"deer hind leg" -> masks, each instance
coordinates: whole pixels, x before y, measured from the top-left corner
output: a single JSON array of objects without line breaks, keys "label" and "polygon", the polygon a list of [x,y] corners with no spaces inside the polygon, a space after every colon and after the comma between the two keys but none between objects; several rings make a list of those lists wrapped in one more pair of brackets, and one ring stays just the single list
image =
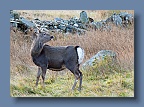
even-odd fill
[{"label": "deer hind leg", "polygon": [[77,71],[78,72],[74,73],[75,77],[75,81],[73,86],[72,89],[73,90],[74,90],[78,81],[78,78],[80,80],[79,85],[79,86],[78,90],[81,91],[82,83],[82,72],[79,71],[81,70],[77,70]]},{"label": "deer hind leg", "polygon": [[75,74],[75,81],[72,87],[72,90],[74,90],[79,78],[79,74],[75,73],[74,76]]},{"label": "deer hind leg", "polygon": [[42,68],[38,67],[37,78],[36,82],[36,86],[38,86],[39,79],[42,72],[41,73],[41,69]]},{"label": "deer hind leg", "polygon": [[80,81],[78,90],[81,91],[82,83],[82,73],[79,69],[79,77]]},{"label": "deer hind leg", "polygon": [[80,91],[81,90],[82,82],[82,73],[79,69],[79,64],[75,63],[66,63],[66,68],[70,70],[74,75],[75,76],[75,80],[73,86],[72,85],[72,90],[74,90],[79,79],[80,79],[79,87],[78,90]]}]

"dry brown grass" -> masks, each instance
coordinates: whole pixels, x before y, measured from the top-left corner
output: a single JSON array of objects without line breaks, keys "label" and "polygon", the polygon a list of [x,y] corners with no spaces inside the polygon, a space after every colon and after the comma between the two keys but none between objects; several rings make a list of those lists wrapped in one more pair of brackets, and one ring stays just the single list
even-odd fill
[{"label": "dry brown grass", "polygon": [[[68,35],[58,34],[52,34],[54,35],[56,39],[55,39],[46,44],[48,44],[52,46],[61,46],[74,45],[78,45],[85,49],[85,61],[87,60],[98,52],[98,51],[106,49],[107,50],[112,50],[116,52],[119,60],[127,66],[127,64],[132,67],[133,67],[134,61],[134,30],[132,26],[130,27],[132,28],[122,29],[115,27],[113,27],[113,30],[109,32],[107,31],[89,31],[84,35],[80,35],[80,36],[75,34],[75,35],[70,34]],[[26,39],[30,39],[30,37],[24,35],[19,32],[15,34],[16,33],[11,32],[11,64],[19,61],[23,63],[33,65],[32,61],[31,60],[30,53],[31,41]],[[14,37],[16,36],[17,37],[14,42]],[[18,41],[17,39],[18,37]]]}]

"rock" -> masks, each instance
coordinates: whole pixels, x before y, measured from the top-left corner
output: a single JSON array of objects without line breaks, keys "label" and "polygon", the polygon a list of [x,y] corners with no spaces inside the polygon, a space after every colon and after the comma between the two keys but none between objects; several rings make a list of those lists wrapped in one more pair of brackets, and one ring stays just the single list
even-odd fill
[{"label": "rock", "polygon": [[86,24],[88,21],[88,17],[86,12],[84,11],[83,10],[80,14],[80,21],[84,24]]},{"label": "rock", "polygon": [[90,23],[94,22],[94,19],[90,17],[88,17],[88,19],[89,23]]},{"label": "rock", "polygon": [[10,26],[12,27],[16,27],[17,29],[17,25],[19,22],[12,20],[10,22]]},{"label": "rock", "polygon": [[132,14],[127,14],[126,16],[125,14],[124,21],[126,24],[132,24],[134,20],[134,18]]},{"label": "rock", "polygon": [[93,66],[93,62],[96,60],[98,62],[102,61],[103,60],[107,57],[113,58],[112,59],[112,61],[116,61],[116,53],[110,50],[102,50],[100,51],[95,55],[92,57],[82,65],[82,69],[83,68],[90,66]]},{"label": "rock", "polygon": [[106,24],[112,23],[113,22],[111,17],[108,17],[105,22],[106,22]]},{"label": "rock", "polygon": [[10,10],[10,20],[14,20],[19,19],[20,16],[16,11]]},{"label": "rock", "polygon": [[97,22],[92,22],[90,25],[96,30],[102,30],[105,26],[105,22],[102,20]]},{"label": "rock", "polygon": [[122,12],[118,14],[115,13],[111,16],[105,20],[103,20],[96,22],[92,18],[88,17],[87,13],[84,11],[83,10],[80,14],[80,18],[76,17],[73,17],[68,20],[67,20],[60,18],[55,18],[52,20],[46,21],[48,20],[41,21],[40,19],[36,18],[31,21],[24,18],[25,17],[20,17],[19,13],[18,13],[15,11],[11,10],[10,13],[10,27],[14,27],[23,32],[26,33],[28,32],[29,28],[36,28],[42,31],[46,31],[46,32],[50,30],[50,31],[55,32],[60,32],[68,34],[70,33],[75,34],[81,35],[86,34],[84,33],[90,29],[93,29],[103,31],[110,31],[112,29],[111,24],[108,23],[113,23],[117,26],[121,26],[125,25],[126,26],[132,24],[134,19],[133,17],[134,16],[130,14],[125,12]]},{"label": "rock", "polygon": [[65,31],[66,27],[66,25],[62,24],[60,24],[60,26],[59,24],[57,28],[61,30]]},{"label": "rock", "polygon": [[22,17],[21,16],[19,20],[20,22],[21,23],[27,26],[28,27],[34,27],[35,25],[35,24],[28,20]]},{"label": "rock", "polygon": [[115,13],[111,16],[113,23],[117,26],[122,26],[122,18],[118,15]]},{"label": "rock", "polygon": [[28,33],[26,32],[30,31],[28,30],[35,27],[35,24],[32,22],[22,17],[20,17],[19,20],[16,21],[20,23],[17,23],[17,29],[25,33],[26,34]]},{"label": "rock", "polygon": [[76,23],[72,26],[77,27],[78,27],[78,24]]},{"label": "rock", "polygon": [[133,15],[126,12],[123,12],[119,13],[119,15],[122,19],[124,25],[127,26],[128,24],[132,24],[134,20],[134,19]]},{"label": "rock", "polygon": [[58,23],[60,23],[64,20],[61,18],[55,18],[54,21]]},{"label": "rock", "polygon": [[121,12],[120,14],[119,12],[119,16],[124,20],[124,17],[129,13],[125,12]]}]

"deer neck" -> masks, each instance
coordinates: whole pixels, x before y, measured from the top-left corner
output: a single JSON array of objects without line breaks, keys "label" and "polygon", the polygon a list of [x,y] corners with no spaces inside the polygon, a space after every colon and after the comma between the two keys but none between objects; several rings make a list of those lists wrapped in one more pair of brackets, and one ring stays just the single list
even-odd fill
[{"label": "deer neck", "polygon": [[38,56],[41,52],[43,48],[44,43],[41,42],[37,39],[35,39],[32,44],[31,49],[31,56]]}]

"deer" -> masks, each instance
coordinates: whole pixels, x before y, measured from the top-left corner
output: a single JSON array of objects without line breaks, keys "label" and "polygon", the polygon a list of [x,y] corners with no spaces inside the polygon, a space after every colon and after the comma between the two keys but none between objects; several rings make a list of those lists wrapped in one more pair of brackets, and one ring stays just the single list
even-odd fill
[{"label": "deer", "polygon": [[79,69],[80,65],[82,62],[84,58],[84,49],[83,49],[79,46],[50,46],[46,44],[47,42],[51,41],[54,37],[55,36],[51,36],[48,32],[34,32],[33,34],[35,37],[32,44],[31,49],[31,54],[32,60],[37,67],[38,65],[38,69],[36,81],[36,86],[38,86],[38,84],[40,76],[42,77],[42,83],[44,87],[44,82],[47,69],[54,71],[60,71],[66,69],[66,68],[71,71],[74,75],[75,79],[74,83],[72,87],[72,90],[74,90],[79,79],[79,85],[78,90],[81,91],[82,83],[82,73]]}]

